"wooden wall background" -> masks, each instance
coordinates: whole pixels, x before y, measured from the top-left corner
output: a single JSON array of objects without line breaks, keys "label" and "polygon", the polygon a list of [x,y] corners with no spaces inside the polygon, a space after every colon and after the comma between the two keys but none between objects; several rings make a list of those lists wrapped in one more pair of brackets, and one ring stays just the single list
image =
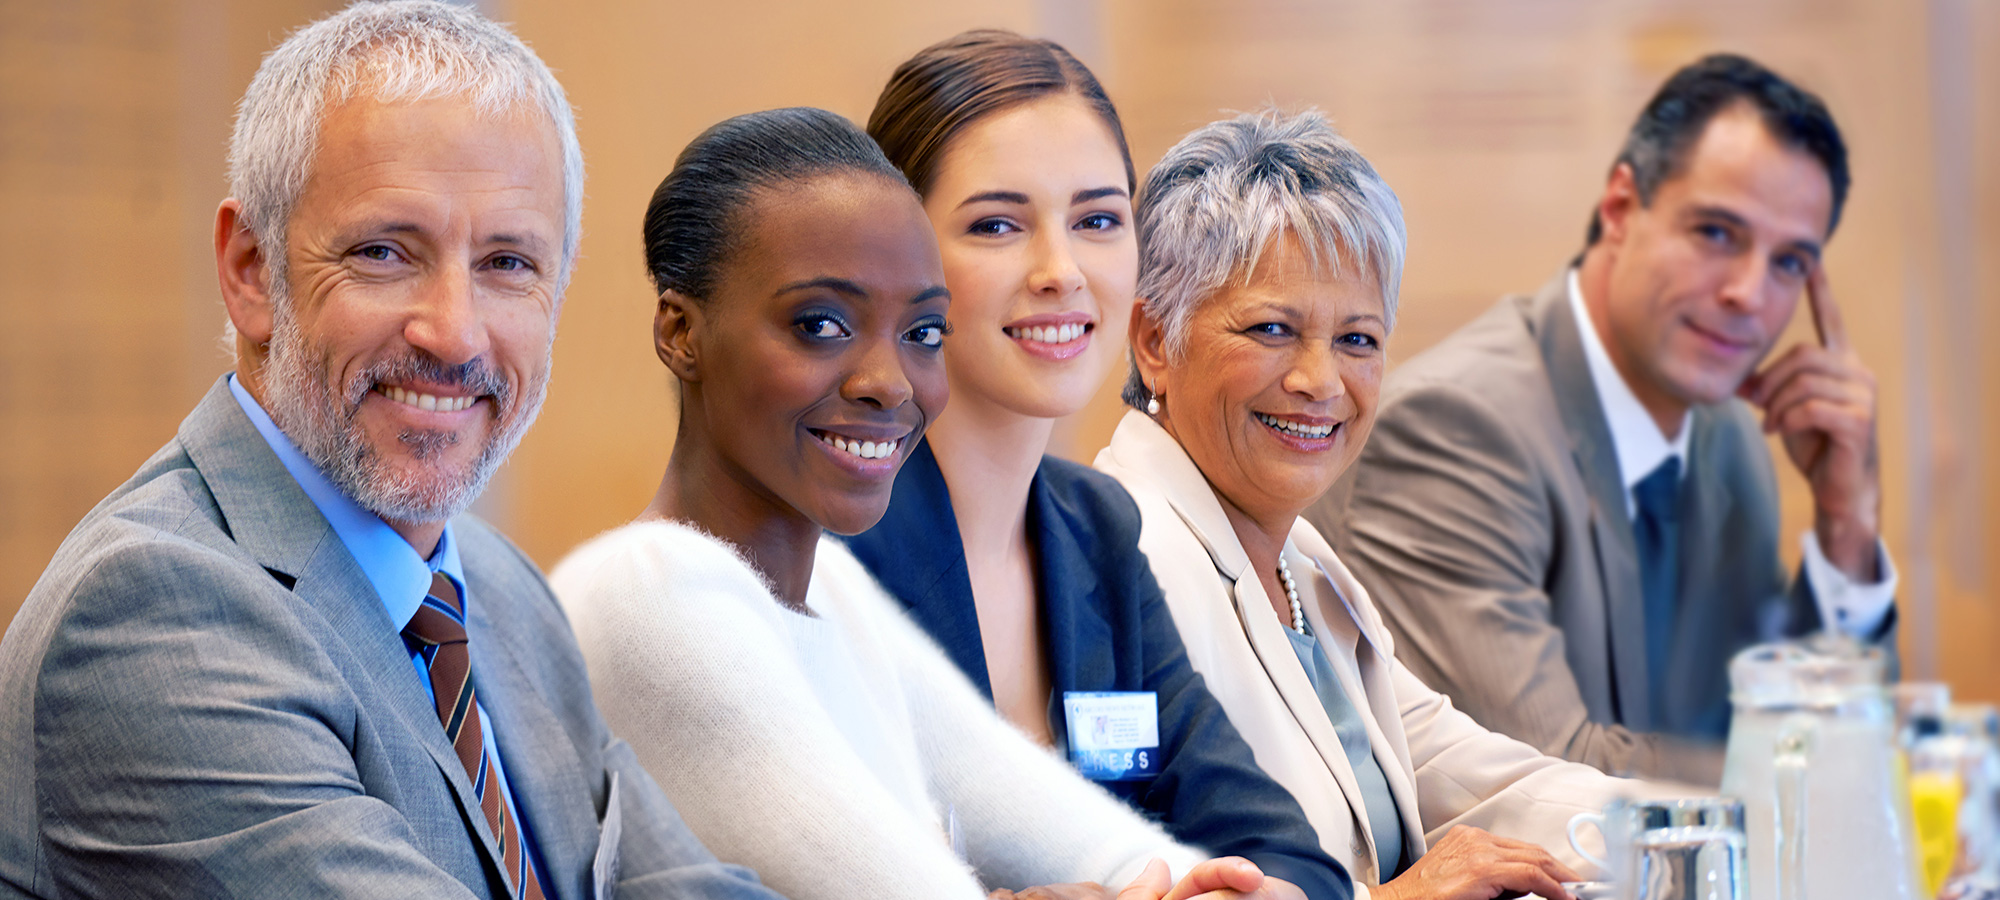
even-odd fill
[{"label": "wooden wall background", "polygon": [[[969,26],[997,25],[1060,39],[1095,67],[1119,104],[1142,169],[1184,132],[1229,110],[1315,105],[1329,112],[1399,191],[1410,223],[1411,249],[1393,355],[1418,351],[1508,291],[1535,288],[1578,248],[1588,208],[1630,117],[1668,71],[1710,49],[1747,51],[1821,92],[1851,141],[1857,185],[1828,263],[1862,352],[1881,378],[1890,547],[1901,569],[1906,669],[1952,681],[1963,695],[2000,700],[2000,615],[1989,558],[2000,554],[2000,397],[2000,310],[2000,0],[1040,0],[1003,4],[942,0],[699,3],[686,0],[493,0],[485,8],[515,25],[561,75],[577,108],[589,173],[584,257],[566,303],[549,405],[481,508],[546,566],[578,541],[633,515],[650,495],[670,447],[673,400],[646,338],[651,307],[636,236],[645,199],[688,138],[723,116],[778,105],[819,105],[861,119],[892,66],[920,46]],[[69,527],[164,440],[226,365],[208,240],[232,109],[262,53],[286,32],[334,5],[311,1],[0,0],[0,246],[12,252],[0,285],[0,622],[10,616]],[[1106,439],[1119,411],[1109,389],[1058,432],[1059,453],[1087,460]],[[1808,498],[1796,477],[1784,484],[1790,531],[1805,528]]]}]

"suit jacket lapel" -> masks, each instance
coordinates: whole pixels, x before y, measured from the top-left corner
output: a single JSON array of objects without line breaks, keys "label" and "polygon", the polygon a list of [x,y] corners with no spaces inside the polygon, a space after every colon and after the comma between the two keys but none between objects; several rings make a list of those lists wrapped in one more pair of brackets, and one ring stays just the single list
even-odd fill
[{"label": "suit jacket lapel", "polygon": [[1609,646],[1620,722],[1636,729],[1653,728],[1645,652],[1645,622],[1637,554],[1613,441],[1584,353],[1580,329],[1568,302],[1568,274],[1566,270],[1531,299],[1527,312],[1549,372],[1553,394],[1571,442],[1574,458],[1590,496],[1594,549],[1602,572]]},{"label": "suit jacket lapel", "polygon": [[[233,539],[263,567],[285,582],[296,580],[329,545],[347,556],[328,523],[269,447],[237,403],[224,376],[213,387],[181,425],[178,437],[214,498]],[[371,601],[375,595],[351,560],[360,593]]]},{"label": "suit jacket lapel", "polygon": [[[1425,852],[1426,844],[1406,735],[1402,728],[1401,705],[1396,696],[1389,662],[1393,653],[1386,628],[1363,589],[1318,531],[1302,519],[1293,527],[1293,546],[1312,560],[1317,570],[1333,588],[1335,596],[1321,596],[1305,611],[1310,623],[1321,634],[1340,638],[1343,652],[1348,644],[1353,644],[1353,672],[1336,663],[1335,670],[1350,701],[1361,713],[1364,726],[1368,731],[1371,749],[1381,769],[1404,827],[1401,836],[1371,836],[1371,853],[1375,840],[1396,839],[1403,841],[1405,866]],[[1366,820],[1357,801],[1357,817]]]},{"label": "suit jacket lapel", "polygon": [[[1306,734],[1344,796],[1353,819],[1355,832],[1362,836],[1367,860],[1378,859],[1375,836],[1365,812],[1365,796],[1339,737],[1280,623],[1272,612],[1268,595],[1257,577],[1237,577],[1231,597],[1238,620],[1256,656],[1302,730]],[[1338,631],[1321,616],[1313,621],[1322,640],[1345,640],[1353,636],[1354,628]],[[1358,711],[1366,711],[1365,696],[1356,685],[1349,684],[1337,664],[1334,668],[1341,677],[1340,687]],[[1239,570],[1238,575],[1247,576],[1250,572]]]},{"label": "suit jacket lapel", "polygon": [[584,780],[585,761],[529,675],[524,660],[532,665],[535,649],[520,629],[496,628],[489,616],[489,605],[480,600],[497,587],[482,582],[468,560],[468,629],[473,670],[480,697],[504,698],[504,702],[481,702],[497,734],[507,781],[558,897],[568,897],[570,887],[588,884],[598,835],[598,820],[591,802],[592,786]]},{"label": "suit jacket lapel", "polygon": [[[1362,836],[1367,860],[1376,860],[1375,839],[1364,811],[1364,798],[1339,737],[1274,613],[1259,578],[1249,576],[1249,560],[1209,482],[1177,442],[1154,421],[1136,412],[1128,412],[1118,427],[1109,451],[1121,470],[1157,483],[1177,516],[1206,548],[1219,575],[1230,582],[1232,608],[1246,639],[1297,724],[1307,736],[1343,794],[1353,818],[1355,833]],[[1358,690],[1347,693],[1357,709],[1366,709]]]},{"label": "suit jacket lapel", "polygon": [[1113,636],[1097,596],[1100,580],[1085,548],[1093,536],[1081,532],[1075,520],[1063,510],[1046,483],[1045,470],[1038,470],[1030,487],[1026,528],[1039,571],[1038,587],[1044,619],[1044,635],[1050,659],[1052,723],[1062,724],[1067,718],[1059,715],[1062,692],[1073,690],[1104,690],[1117,686],[1116,654],[1111,651]]},{"label": "suit jacket lapel", "polygon": [[412,739],[425,749],[449,785],[464,818],[484,849],[490,876],[498,877],[498,846],[480,811],[470,780],[445,736],[433,705],[399,635],[370,582],[325,519],[239,407],[225,380],[219,380],[181,427],[179,437],[196,469],[201,472],[236,543],[330,623],[384,696]]}]

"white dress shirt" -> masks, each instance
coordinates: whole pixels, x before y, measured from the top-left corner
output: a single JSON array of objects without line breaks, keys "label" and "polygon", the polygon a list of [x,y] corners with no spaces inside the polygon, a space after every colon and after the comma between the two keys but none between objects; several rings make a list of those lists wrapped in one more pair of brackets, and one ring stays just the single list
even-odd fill
[{"label": "white dress shirt", "polygon": [[[1628,518],[1636,514],[1635,486],[1671,456],[1680,459],[1683,480],[1692,462],[1688,457],[1692,412],[1685,413],[1674,437],[1664,434],[1611,361],[1582,296],[1577,269],[1571,269],[1568,276],[1568,298],[1582,337],[1584,353],[1612,440],[1625,493]],[[1875,634],[1891,610],[1898,576],[1886,550],[1879,542],[1877,551],[1883,577],[1874,584],[1859,584],[1827,559],[1814,531],[1808,528],[1801,536],[1805,576],[1813,592],[1822,621],[1846,634],[1863,639]]]}]

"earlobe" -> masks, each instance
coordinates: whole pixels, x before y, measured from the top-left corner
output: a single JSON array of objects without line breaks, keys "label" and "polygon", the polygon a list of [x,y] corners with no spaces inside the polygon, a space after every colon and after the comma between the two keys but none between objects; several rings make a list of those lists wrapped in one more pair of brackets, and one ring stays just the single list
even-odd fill
[{"label": "earlobe", "polygon": [[269,269],[256,237],[243,217],[240,201],[231,198],[223,201],[217,210],[214,237],[219,288],[228,314],[240,337],[255,345],[266,345],[272,337],[274,316],[269,286]]},{"label": "earlobe", "polygon": [[661,292],[654,325],[656,353],[673,374],[683,382],[694,383],[699,381],[696,342],[697,333],[702,325],[701,308],[686,296],[672,289]]},{"label": "earlobe", "polygon": [[1156,395],[1166,393],[1166,355],[1164,349],[1164,331],[1145,311],[1147,304],[1143,297],[1133,304],[1128,332],[1134,363],[1150,392]]}]

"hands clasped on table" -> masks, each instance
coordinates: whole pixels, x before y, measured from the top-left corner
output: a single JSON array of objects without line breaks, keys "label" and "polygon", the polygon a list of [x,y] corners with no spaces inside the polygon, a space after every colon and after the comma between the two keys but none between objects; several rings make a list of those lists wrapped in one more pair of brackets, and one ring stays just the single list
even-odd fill
[{"label": "hands clasped on table", "polygon": [[988,900],[1304,900],[1304,893],[1292,883],[1264,875],[1256,865],[1240,857],[1224,857],[1205,861],[1195,866],[1177,883],[1173,882],[1167,865],[1159,859],[1153,860],[1136,879],[1115,894],[1096,883],[1062,884],[1031,887],[1021,891],[997,890],[990,893]]}]

